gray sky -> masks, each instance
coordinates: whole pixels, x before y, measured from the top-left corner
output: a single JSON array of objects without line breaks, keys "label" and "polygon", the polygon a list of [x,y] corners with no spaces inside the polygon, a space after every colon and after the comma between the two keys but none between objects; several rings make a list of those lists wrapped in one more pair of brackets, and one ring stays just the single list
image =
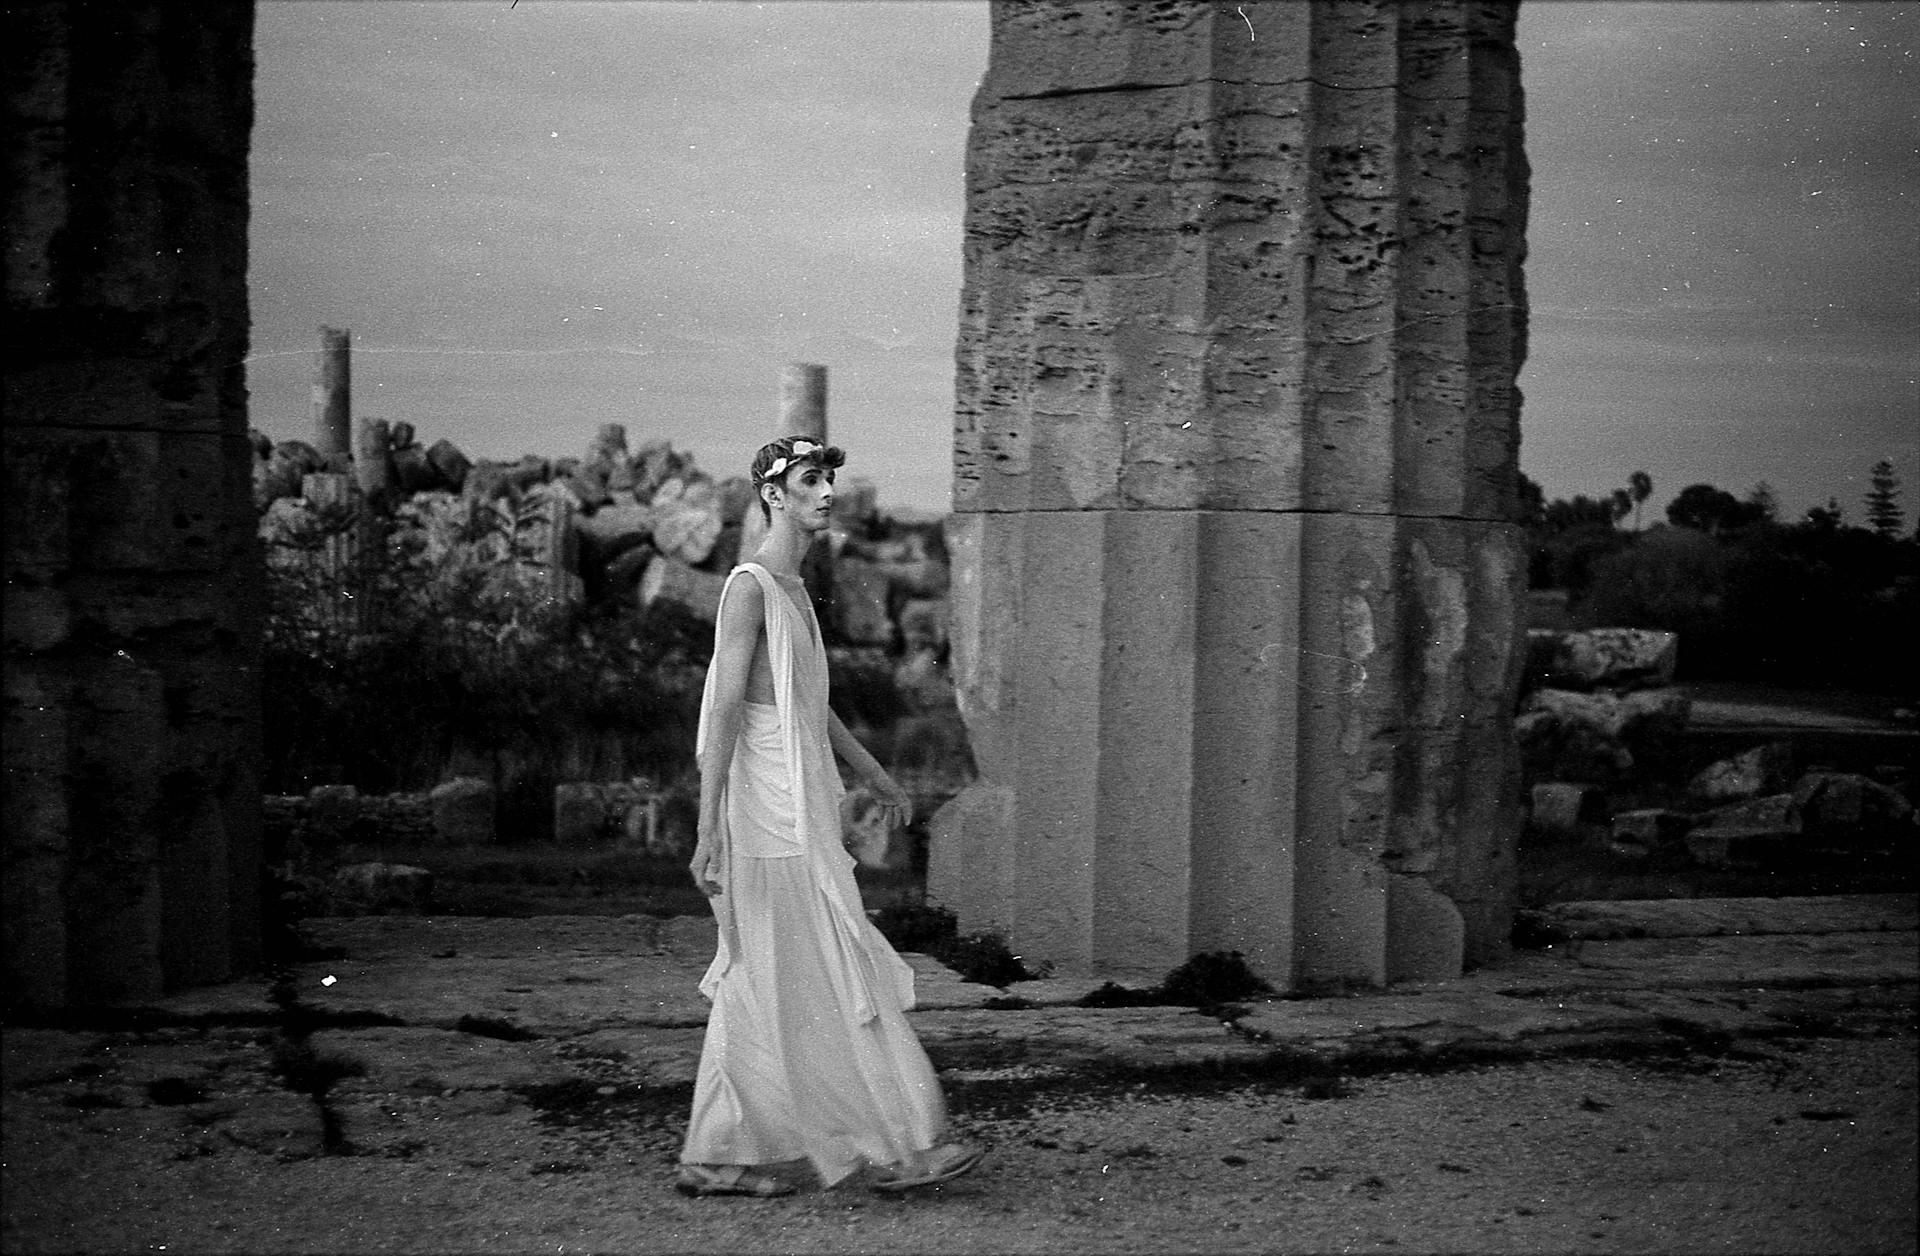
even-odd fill
[{"label": "gray sky", "polygon": [[[986,60],[986,5],[959,0],[646,3],[269,0],[258,7],[251,281],[253,422],[276,438],[307,437],[311,357],[321,322],[353,328],[355,413],[412,421],[426,442],[448,436],[474,457],[580,453],[598,423],[625,422],[632,441],[664,436],[725,475],[777,426],[779,370],[794,359],[829,365],[831,434],[891,506],[946,509],[967,107]],[[1528,275],[1533,311],[1522,464],[1553,496],[1608,492],[1641,467],[1656,479],[1655,503],[1702,479],[1740,493],[1766,479],[1792,515],[1835,494],[1856,518],[1870,463],[1888,455],[1920,487],[1920,247],[1915,244],[1920,155],[1913,4],[1554,3],[1523,4],[1521,37],[1534,182]]]}]

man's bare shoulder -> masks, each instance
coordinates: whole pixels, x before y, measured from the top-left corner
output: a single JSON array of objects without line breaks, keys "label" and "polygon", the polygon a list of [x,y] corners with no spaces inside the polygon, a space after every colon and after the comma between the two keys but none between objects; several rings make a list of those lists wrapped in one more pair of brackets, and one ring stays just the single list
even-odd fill
[{"label": "man's bare shoulder", "polygon": [[766,610],[764,592],[758,580],[750,576],[729,580],[719,610],[719,627],[723,635],[758,632]]}]

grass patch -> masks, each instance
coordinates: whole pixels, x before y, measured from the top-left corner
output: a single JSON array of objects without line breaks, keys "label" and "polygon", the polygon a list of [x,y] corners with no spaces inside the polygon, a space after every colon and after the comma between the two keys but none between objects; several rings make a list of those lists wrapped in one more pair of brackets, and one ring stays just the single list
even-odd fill
[{"label": "grass patch", "polygon": [[1270,997],[1278,992],[1248,966],[1242,952],[1233,951],[1199,953],[1170,971],[1159,985],[1144,989],[1131,988],[1109,981],[1082,997],[1076,1005],[1089,1008],[1106,1008],[1152,1006],[1188,1006],[1204,1009],[1238,1010],[1243,1015],[1245,1010],[1231,1008],[1237,1000]]}]

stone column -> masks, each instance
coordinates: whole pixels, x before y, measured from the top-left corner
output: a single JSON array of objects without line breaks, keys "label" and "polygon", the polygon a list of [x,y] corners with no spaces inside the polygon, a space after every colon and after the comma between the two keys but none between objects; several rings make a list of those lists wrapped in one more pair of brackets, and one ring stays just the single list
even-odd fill
[{"label": "stone column", "polygon": [[[780,385],[780,427],[769,439],[798,435],[825,444],[828,440],[827,409],[827,366],[793,361],[783,368]],[[803,575],[817,602],[827,597],[831,587],[831,552],[824,546],[817,546],[808,553],[803,569]],[[758,504],[751,504],[742,519],[741,557],[745,559],[753,554],[764,539],[769,526]]]},{"label": "stone column", "polygon": [[159,0],[99,5],[44,0],[10,7],[7,24],[6,367],[4,376],[5,508],[4,898],[0,905],[6,1003],[43,1006],[122,1003],[233,975],[258,961],[261,929],[259,730],[260,554],[254,532],[244,370],[248,341],[246,275],[253,7],[245,2],[183,6]]},{"label": "stone column", "polygon": [[936,817],[929,890],[971,929],[1004,930],[1018,953],[1066,970],[1156,976],[1199,951],[1236,950],[1281,987],[1441,976],[1503,953],[1510,924],[1519,790],[1510,726],[1524,561],[1510,505],[1516,479],[1526,181],[1511,4],[1314,2],[994,5],[990,65],[973,107],[956,401],[953,642],[955,678],[982,779]]},{"label": "stone column", "polygon": [[353,453],[352,441],[350,329],[323,326],[319,327],[321,345],[314,358],[311,407],[315,448],[335,470],[346,470]]},{"label": "stone column", "polygon": [[778,436],[798,435],[823,443],[827,442],[827,366],[796,362],[787,365],[782,371],[780,400],[781,424]]}]

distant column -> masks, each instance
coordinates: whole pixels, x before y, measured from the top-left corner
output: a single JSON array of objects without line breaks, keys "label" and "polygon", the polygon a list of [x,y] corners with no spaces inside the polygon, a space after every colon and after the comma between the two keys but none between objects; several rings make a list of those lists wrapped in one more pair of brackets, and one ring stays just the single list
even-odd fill
[{"label": "distant column", "polygon": [[781,385],[781,424],[778,436],[798,435],[825,443],[827,439],[827,366],[808,363],[790,363],[783,370]]},{"label": "distant column", "polygon": [[350,459],[352,455],[350,329],[323,326],[319,327],[321,346],[315,356],[311,400],[315,449],[330,461]]}]

